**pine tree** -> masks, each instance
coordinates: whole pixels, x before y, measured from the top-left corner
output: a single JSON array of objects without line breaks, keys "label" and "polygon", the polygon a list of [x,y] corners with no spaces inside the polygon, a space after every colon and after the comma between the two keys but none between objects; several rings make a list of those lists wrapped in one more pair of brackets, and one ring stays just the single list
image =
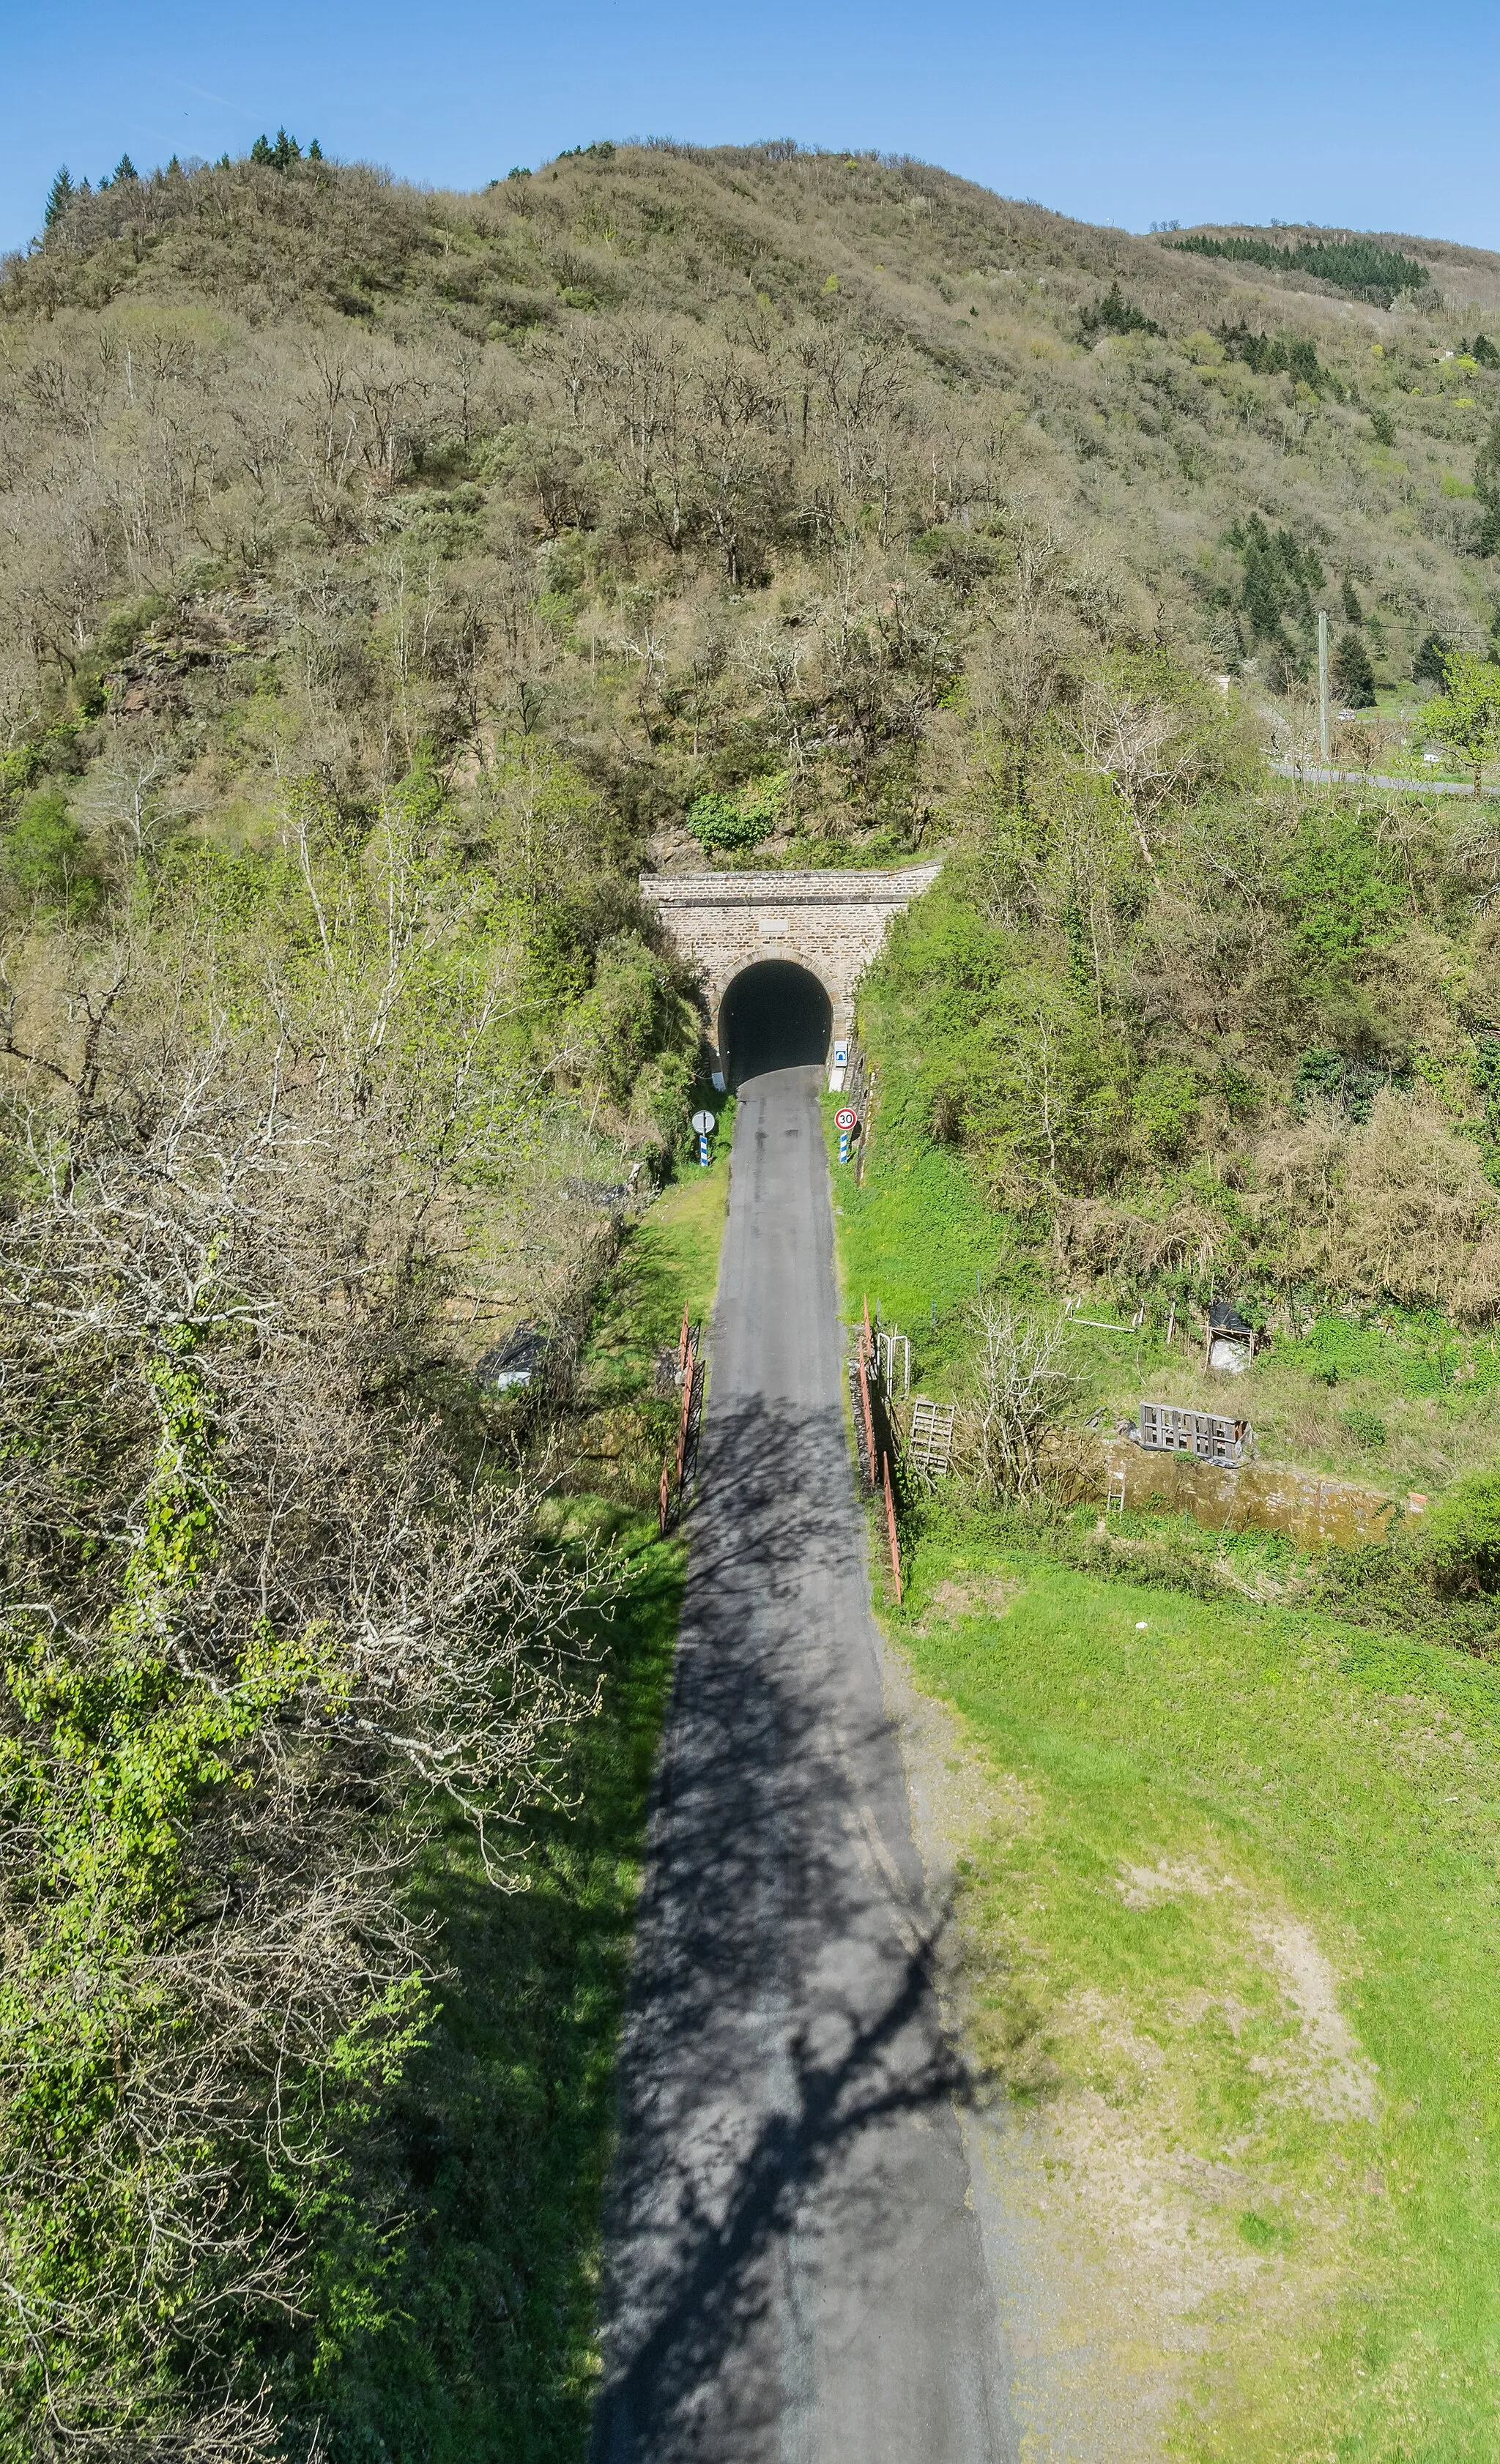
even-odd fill
[{"label": "pine tree", "polygon": [[323,158],[320,143],[316,137],[311,142],[307,150],[307,161],[312,162],[321,162]]},{"label": "pine tree", "polygon": [[138,174],[131,159],[126,151],[121,157],[113,176],[114,183],[117,187],[122,182],[134,182],[138,180]]},{"label": "pine tree", "polygon": [[250,150],[250,159],[256,164],[271,165],[273,158],[271,145],[263,132],[254,143]]},{"label": "pine tree", "polygon": [[1354,584],[1350,577],[1346,575],[1343,579],[1341,592],[1343,611],[1348,622],[1354,626],[1361,626],[1364,620],[1362,607]]},{"label": "pine tree", "polygon": [[1439,631],[1429,631],[1420,647],[1413,660],[1412,674],[1414,682],[1429,681],[1441,689],[1445,683],[1447,660],[1451,654],[1450,645]]},{"label": "pine tree", "polygon": [[1345,704],[1355,709],[1374,707],[1376,700],[1375,677],[1368,650],[1360,634],[1351,628],[1340,636],[1334,656],[1334,672],[1336,688]]},{"label": "pine tree", "polygon": [[51,231],[65,213],[76,193],[75,185],[67,166],[63,165],[55,176],[49,192],[44,211],[44,228]]}]

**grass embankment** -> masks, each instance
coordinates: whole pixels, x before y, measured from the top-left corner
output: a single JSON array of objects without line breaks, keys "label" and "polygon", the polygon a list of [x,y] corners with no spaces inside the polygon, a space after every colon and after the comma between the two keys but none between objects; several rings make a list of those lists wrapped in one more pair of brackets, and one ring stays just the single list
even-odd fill
[{"label": "grass embankment", "polygon": [[[920,1689],[958,1715],[938,1758],[958,1806],[960,2000],[976,2064],[1008,2090],[1006,2131],[979,2139],[1006,2219],[1018,2412],[1042,2452],[1235,2459],[1477,2464],[1499,2447],[1500,2005],[1491,1958],[1500,1877],[1500,1671],[1437,1646],[1354,1628],[1292,1604],[1219,1603],[1070,1568],[956,1502],[916,1506],[909,1520],[906,1607],[890,1621]],[[1277,1452],[1409,1481],[1495,1457],[1496,1352],[1441,1324],[1388,1313],[1381,1325],[1328,1317],[1237,1385]],[[928,1392],[962,1391],[974,1271],[1044,1298],[1039,1274],[960,1162],[904,1134],[895,1105],[876,1129],[863,1188],[836,1176],[840,1263],[850,1310],[866,1291],[914,1334],[914,1370]],[[1126,1404],[1143,1392],[1223,1397],[1159,1337],[1077,1330],[1072,1362],[1087,1394]],[[1259,1533],[1217,1545],[1242,1577],[1289,1571],[1290,1543]],[[1129,1517],[1119,1530],[1168,1536],[1175,1520]]]},{"label": "grass embankment", "polygon": [[[1216,1411],[1231,1407],[1252,1419],[1263,1457],[1364,1482],[1394,1494],[1438,1490],[1461,1473],[1500,1460],[1500,1341],[1457,1329],[1436,1313],[1386,1308],[1361,1316],[1323,1313],[1298,1340],[1280,1338],[1236,1381],[1203,1372],[1200,1332],[1176,1329],[1171,1346],[1158,1308],[1136,1331],[1120,1318],[1120,1332],[1079,1322],[1070,1335],[1068,1365],[1078,1382],[1081,1415],[1134,1416],[1142,1396]],[[864,1295],[913,1338],[913,1384],[945,1400],[961,1395],[974,1339],[969,1310],[979,1291],[1005,1287],[1048,1303],[1041,1276],[1009,1218],[989,1204],[975,1174],[960,1156],[913,1134],[897,1107],[884,1118],[877,1105],[865,1179],[836,1165],[835,1095],[825,1100],[846,1311],[857,1311]],[[1089,1302],[1081,1317],[1119,1318],[1113,1308]]]},{"label": "grass embankment", "polygon": [[605,1654],[602,1711],[579,1728],[557,1807],[532,1816],[521,1862],[525,1888],[507,1894],[488,1883],[468,1827],[451,1825],[423,1869],[419,1906],[440,1924],[449,1974],[430,2041],[382,2119],[377,2158],[419,2220],[382,2292],[380,2321],[352,2334],[317,2392],[330,2427],[332,2464],[579,2464],[586,2450],[596,2371],[601,2210],[612,2142],[615,2057],[629,1972],[651,1773],[670,1680],[685,1564],[681,1540],[658,1540],[652,1505],[661,1424],[675,1420],[676,1402],[649,1397],[653,1353],[675,1337],[684,1305],[699,1318],[713,1297],[727,1186],[727,1136],[713,1169],[673,1185],[628,1235],[602,1294],[588,1357],[590,1490],[561,1508],[559,1541],[611,1537],[619,1553],[620,1594],[600,1633]]},{"label": "grass embankment", "polygon": [[1170,2381],[1176,2411],[1169,2451],[1191,2457],[1482,2459],[1500,2445],[1500,2008],[1491,1954],[1500,1884],[1500,1674],[1436,1648],[1375,1639],[1284,1610],[1238,1610],[1090,1579],[971,1536],[918,1544],[898,1635],[920,1684],[955,1705],[980,1778],[960,1898],[973,2045],[1035,2118],[1029,2189],[1048,2202],[1055,2251],[1081,2235],[1096,2261],[1059,2274],[1097,2315],[1070,2321],[1065,2291],[1055,2332],[1112,2347],[1120,2403]]}]

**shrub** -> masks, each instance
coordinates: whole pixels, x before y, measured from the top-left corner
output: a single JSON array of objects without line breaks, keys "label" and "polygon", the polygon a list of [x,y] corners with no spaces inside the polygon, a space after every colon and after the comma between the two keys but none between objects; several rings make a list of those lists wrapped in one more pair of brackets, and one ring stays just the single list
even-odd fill
[{"label": "shrub", "polygon": [[1424,1532],[1425,1549],[1438,1587],[1452,1592],[1492,1592],[1500,1588],[1500,1471],[1470,1472],[1454,1483],[1430,1510]]},{"label": "shrub", "polygon": [[756,846],[775,832],[783,817],[786,780],[784,774],[776,775],[748,782],[731,794],[710,793],[697,798],[688,812],[687,827],[706,849],[741,850]]},{"label": "shrub", "polygon": [[90,862],[86,837],[60,789],[48,789],[27,797],[5,840],[5,863],[17,888],[43,907],[79,916],[89,914],[99,902],[101,885]]}]

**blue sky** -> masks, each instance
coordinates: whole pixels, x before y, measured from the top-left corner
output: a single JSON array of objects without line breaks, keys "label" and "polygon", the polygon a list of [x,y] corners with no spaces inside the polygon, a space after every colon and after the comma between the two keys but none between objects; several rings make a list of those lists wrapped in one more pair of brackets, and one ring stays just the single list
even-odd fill
[{"label": "blue sky", "polygon": [[713,143],[789,135],[803,142],[905,151],[1086,219],[1144,230],[1153,220],[1302,218],[1500,245],[1500,205],[1491,141],[1500,83],[1500,11],[1459,0],[1437,19],[1383,0],[1244,9],[986,1],[760,0],[754,9],[649,0],[452,0],[439,9],[392,0],[261,0],[253,8],[218,0],[74,0],[64,12],[11,0],[0,117],[0,247],[25,244],[58,164],[95,179],[127,149],[141,169],[178,154],[238,153],[279,122],[340,157],[372,159],[419,181],[468,187],[591,138],[653,132]]}]

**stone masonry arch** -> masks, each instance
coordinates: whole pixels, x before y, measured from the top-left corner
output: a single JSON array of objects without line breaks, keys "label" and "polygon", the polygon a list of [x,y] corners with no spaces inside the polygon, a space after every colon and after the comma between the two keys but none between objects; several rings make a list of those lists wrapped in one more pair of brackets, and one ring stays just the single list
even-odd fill
[{"label": "stone masonry arch", "polygon": [[934,862],[892,871],[780,871],[642,876],[641,894],[656,907],[676,948],[698,972],[707,1001],[712,1067],[720,1072],[719,1023],[724,999],[735,978],[762,959],[783,957],[807,970],[820,980],[831,1003],[833,1041],[845,1040],[851,1029],[855,988],[865,970],[877,956],[891,921],[936,880],[941,865]]}]

